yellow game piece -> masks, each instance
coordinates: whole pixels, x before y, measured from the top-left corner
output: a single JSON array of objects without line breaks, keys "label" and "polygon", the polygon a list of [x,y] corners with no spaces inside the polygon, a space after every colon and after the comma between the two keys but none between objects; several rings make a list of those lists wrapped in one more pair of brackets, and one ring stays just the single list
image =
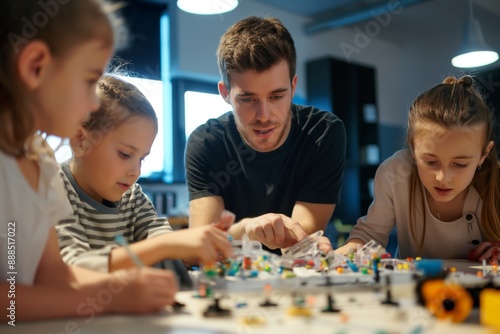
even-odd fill
[{"label": "yellow game piece", "polygon": [[481,291],[480,296],[480,323],[483,325],[495,327],[495,328],[500,330],[500,318],[498,315],[498,311],[500,308],[500,291],[488,288]]},{"label": "yellow game piece", "polygon": [[296,274],[292,271],[288,270],[284,270],[281,275],[281,278],[284,279],[292,278],[296,277]]},{"label": "yellow game piece", "polygon": [[336,270],[339,274],[343,273],[344,269],[343,267],[339,266],[337,268],[336,266]]},{"label": "yellow game piece", "polygon": [[263,316],[253,315],[247,315],[249,316],[244,316],[239,319],[240,321],[243,325],[252,326],[261,326],[265,324],[265,319]]},{"label": "yellow game piece", "polygon": [[449,272],[454,273],[457,271],[456,267],[450,267],[449,270]]},{"label": "yellow game piece", "polygon": [[291,306],[287,311],[288,314],[292,316],[298,316],[307,317],[311,317],[312,315],[312,311],[310,308],[306,307],[301,307]]}]

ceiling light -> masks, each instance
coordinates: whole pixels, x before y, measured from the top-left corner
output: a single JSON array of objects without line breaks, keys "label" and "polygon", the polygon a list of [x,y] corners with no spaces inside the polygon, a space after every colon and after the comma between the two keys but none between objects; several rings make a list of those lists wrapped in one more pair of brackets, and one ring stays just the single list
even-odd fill
[{"label": "ceiling light", "polygon": [[238,5],[238,0],[177,0],[177,6],[182,10],[189,13],[203,15],[209,15],[220,14],[228,12],[234,10]]},{"label": "ceiling light", "polygon": [[473,15],[472,0],[469,0],[469,9],[470,15],[465,26],[462,46],[457,56],[454,57],[451,62],[453,66],[461,68],[471,68],[478,67],[490,64],[499,59],[498,53],[494,51],[491,47],[487,45],[484,39],[479,22]]}]

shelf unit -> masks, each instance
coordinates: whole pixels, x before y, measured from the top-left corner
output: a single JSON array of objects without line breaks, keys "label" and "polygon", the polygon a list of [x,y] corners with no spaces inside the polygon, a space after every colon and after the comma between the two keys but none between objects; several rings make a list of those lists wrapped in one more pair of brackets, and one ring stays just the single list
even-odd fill
[{"label": "shelf unit", "polygon": [[345,224],[354,224],[359,217],[365,214],[373,199],[373,179],[380,160],[378,113],[376,97],[376,72],[374,68],[362,65],[347,62],[331,57],[308,61],[306,65],[307,75],[307,89],[308,103],[321,109],[335,113],[345,124],[347,135],[346,160],[341,198],[341,202],[337,205],[332,220],[339,218]]}]

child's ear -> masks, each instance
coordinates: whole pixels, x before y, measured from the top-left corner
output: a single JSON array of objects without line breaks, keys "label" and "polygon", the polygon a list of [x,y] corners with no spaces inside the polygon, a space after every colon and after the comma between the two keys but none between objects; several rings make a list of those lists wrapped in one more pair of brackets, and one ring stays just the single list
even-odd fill
[{"label": "child's ear", "polygon": [[490,141],[485,149],[484,153],[482,157],[479,162],[479,165],[482,165],[484,161],[489,154],[494,144],[494,142],[492,141]]},{"label": "child's ear", "polygon": [[75,135],[70,138],[70,145],[74,155],[79,158],[83,157],[88,153],[90,148],[88,138],[88,133],[85,129],[81,128],[80,128]]},{"label": "child's ear", "polygon": [[36,40],[28,43],[18,54],[17,69],[21,81],[31,90],[38,88],[42,81],[47,70],[47,67],[53,58],[47,44],[41,41]]}]

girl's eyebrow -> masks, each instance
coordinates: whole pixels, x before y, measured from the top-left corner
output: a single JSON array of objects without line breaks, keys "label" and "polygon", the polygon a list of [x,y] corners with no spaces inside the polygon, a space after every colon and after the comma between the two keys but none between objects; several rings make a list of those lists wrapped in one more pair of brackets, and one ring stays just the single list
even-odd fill
[{"label": "girl's eyebrow", "polygon": [[135,151],[136,151],[140,150],[134,146],[130,144],[124,143],[123,142],[121,143],[120,144],[129,148]]},{"label": "girl's eyebrow", "polygon": [[[458,156],[451,158],[454,159],[471,159],[474,157],[471,155],[460,155],[462,156]],[[429,157],[437,158],[434,154],[430,153],[424,153],[421,155],[431,156]]]},{"label": "girl's eyebrow", "polygon": [[[130,144],[123,143],[119,143],[122,145],[127,147],[136,152],[140,150],[134,146]],[[146,152],[145,151],[145,156],[149,155],[150,153],[150,151]]]}]

